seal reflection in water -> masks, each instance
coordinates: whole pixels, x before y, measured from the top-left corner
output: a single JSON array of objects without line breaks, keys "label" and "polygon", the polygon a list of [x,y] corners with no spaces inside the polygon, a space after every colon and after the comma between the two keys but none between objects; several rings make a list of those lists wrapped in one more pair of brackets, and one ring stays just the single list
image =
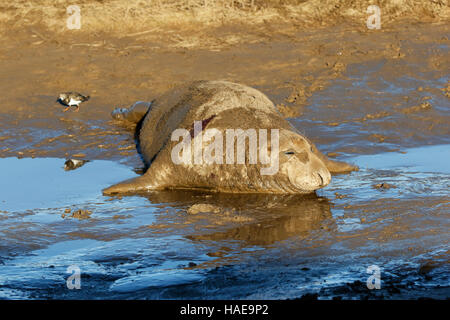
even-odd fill
[{"label": "seal reflection in water", "polygon": [[[186,213],[184,223],[174,222],[173,228],[180,224],[184,227],[191,225],[195,226],[202,222],[202,229],[195,228],[185,236],[193,241],[218,241],[219,247],[223,246],[223,240],[238,241],[239,246],[268,245],[294,237],[303,239],[309,235],[311,231],[320,229],[326,221],[328,227],[333,222],[330,204],[326,198],[319,197],[314,194],[308,195],[278,194],[239,194],[223,193],[207,194],[190,191],[164,191],[148,193],[143,196],[154,204],[163,204],[174,208],[174,214],[194,204],[201,202],[220,209],[219,211],[198,213],[194,215]],[[169,216],[167,221],[174,221]],[[172,222],[165,227],[172,227]]]},{"label": "seal reflection in water", "polygon": [[[104,190],[104,194],[132,193],[142,191],[172,189],[198,189],[219,192],[242,193],[286,193],[299,194],[310,193],[329,184],[331,177],[330,172],[344,172],[357,169],[346,163],[330,160],[317,150],[313,143],[299,133],[283,118],[274,105],[263,93],[250,87],[225,81],[198,81],[188,85],[182,86],[171,90],[151,103],[138,103],[128,109],[116,109],[112,114],[115,119],[137,123],[138,148],[148,169],[144,175],[112,186]],[[279,133],[278,148],[269,149],[274,145],[272,141],[268,142],[268,153],[277,152],[277,170],[274,174],[264,175],[261,170],[270,165],[249,162],[249,147],[245,151],[245,163],[228,164],[225,160],[220,163],[173,163],[172,151],[180,141],[172,141],[172,134],[175,130],[183,129],[187,132],[193,132],[195,124],[201,122],[200,130],[215,129],[225,137],[228,129],[255,130],[265,130],[270,133],[275,128]],[[192,134],[189,145],[194,149],[202,135]],[[200,144],[203,152],[208,148],[209,144]],[[235,156],[238,152],[237,143],[233,146]]]}]

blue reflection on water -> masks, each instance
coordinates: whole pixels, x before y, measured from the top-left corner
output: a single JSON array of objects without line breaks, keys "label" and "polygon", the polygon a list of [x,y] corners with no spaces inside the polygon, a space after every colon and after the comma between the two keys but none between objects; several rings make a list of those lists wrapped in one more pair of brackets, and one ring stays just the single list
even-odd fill
[{"label": "blue reflection on water", "polygon": [[86,163],[83,167],[68,172],[63,169],[65,160],[56,158],[38,158],[34,159],[28,158],[21,159],[13,158],[2,158],[0,162],[0,210],[11,211],[21,211],[31,209],[57,207],[82,203],[100,197],[103,188],[126,179],[136,176],[134,172],[127,167],[111,161],[100,160]]},{"label": "blue reflection on water", "polygon": [[416,148],[407,149],[404,153],[399,153],[395,152],[372,155],[364,155],[352,159],[352,161],[362,167],[367,168],[388,170],[398,168],[406,168],[413,171],[420,172],[431,172],[450,173],[450,145],[437,145],[435,146],[427,146]]}]

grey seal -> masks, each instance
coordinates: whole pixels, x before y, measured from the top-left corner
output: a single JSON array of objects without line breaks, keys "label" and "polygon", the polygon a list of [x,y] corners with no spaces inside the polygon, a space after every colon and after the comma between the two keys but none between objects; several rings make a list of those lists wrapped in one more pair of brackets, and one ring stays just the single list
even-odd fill
[{"label": "grey seal", "polygon": [[[151,102],[138,102],[128,109],[115,109],[112,114],[115,119],[139,123],[137,134],[140,152],[147,168],[144,175],[117,184],[103,190],[105,195],[139,192],[153,190],[182,189],[197,189],[218,192],[243,193],[280,193],[301,194],[310,193],[329,184],[332,173],[350,172],[358,167],[342,162],[330,160],[308,139],[302,135],[286,120],[282,116],[269,98],[261,92],[245,85],[224,81],[197,81],[190,84],[177,87]],[[271,158],[277,159],[276,170],[272,173],[264,173],[274,162],[256,163],[251,161],[252,153],[249,132],[264,133],[271,139],[264,146]],[[225,146],[226,152],[231,151],[233,158],[239,151],[237,145],[218,140],[219,137],[228,137],[229,130],[235,130],[234,141],[248,141],[248,147],[245,151],[245,159],[240,162],[228,163],[228,155],[219,154],[212,146]],[[186,133],[177,137],[187,139],[180,154],[190,155],[188,160],[194,159],[186,162],[174,161],[174,150],[182,145],[178,139],[173,139],[176,129]],[[200,145],[200,152],[209,153],[213,161],[199,163],[195,161],[195,145]],[[214,133],[206,143],[198,140],[205,137],[209,131]],[[193,154],[188,153],[184,147],[192,147]],[[276,145],[275,132],[278,140]]]}]

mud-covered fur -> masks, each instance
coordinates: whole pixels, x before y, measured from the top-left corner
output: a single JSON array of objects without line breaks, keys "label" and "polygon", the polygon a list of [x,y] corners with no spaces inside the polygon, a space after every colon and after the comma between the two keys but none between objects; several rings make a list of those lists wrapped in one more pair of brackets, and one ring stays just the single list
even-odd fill
[{"label": "mud-covered fur", "polygon": [[[176,189],[201,189],[219,192],[252,193],[309,193],[327,185],[331,179],[330,172],[347,172],[357,168],[346,163],[329,160],[306,138],[300,134],[286,121],[267,97],[258,90],[242,85],[224,81],[198,81],[188,85],[181,86],[172,90],[155,100],[151,104],[137,103],[132,108],[113,111],[114,118],[142,123],[139,129],[139,142],[141,154],[148,169],[143,176],[120,183],[104,190],[105,194],[125,193],[149,190]],[[171,150],[179,141],[171,141],[171,134],[176,129],[185,129],[192,133],[194,121],[201,121],[203,130],[213,128],[222,132],[225,138],[225,129],[265,129],[269,132],[273,129],[279,129],[279,171],[272,175],[261,175],[262,164],[249,164],[247,159],[245,164],[196,164],[174,164],[171,158]],[[193,137],[192,144],[197,137]]]}]

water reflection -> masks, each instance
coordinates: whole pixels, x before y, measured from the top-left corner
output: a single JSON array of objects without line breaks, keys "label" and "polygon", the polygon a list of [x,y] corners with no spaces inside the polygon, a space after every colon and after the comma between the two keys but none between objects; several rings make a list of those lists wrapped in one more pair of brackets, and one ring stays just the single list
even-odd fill
[{"label": "water reflection", "polygon": [[325,198],[314,194],[305,196],[294,195],[240,194],[209,194],[184,191],[169,191],[167,192],[156,192],[144,196],[154,204],[162,204],[181,209],[185,212],[191,205],[200,203],[212,205],[220,209],[219,213],[206,212],[193,215],[184,214],[185,219],[184,224],[192,224],[198,226],[201,220],[203,228],[196,228],[194,234],[186,235],[187,238],[195,241],[210,240],[216,241],[229,240],[238,240],[243,246],[262,245],[269,245],[295,236],[304,238],[311,230],[319,229],[323,221],[332,218],[330,202]]}]

